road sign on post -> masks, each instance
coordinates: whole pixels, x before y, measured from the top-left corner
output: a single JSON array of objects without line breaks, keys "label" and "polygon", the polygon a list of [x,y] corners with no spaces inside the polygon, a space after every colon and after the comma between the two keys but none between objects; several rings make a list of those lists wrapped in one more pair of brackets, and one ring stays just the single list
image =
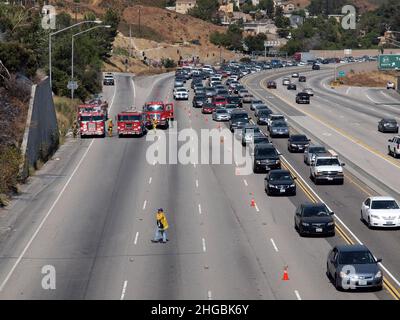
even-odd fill
[{"label": "road sign on post", "polygon": [[69,81],[67,87],[69,90],[76,90],[78,87],[77,81]]},{"label": "road sign on post", "polygon": [[338,76],[342,78],[343,76],[344,78],[346,74],[345,71],[339,71],[338,74]]},{"label": "road sign on post", "polygon": [[378,62],[378,66],[379,70],[400,70],[400,55],[398,54],[381,54],[383,55],[379,55]]}]

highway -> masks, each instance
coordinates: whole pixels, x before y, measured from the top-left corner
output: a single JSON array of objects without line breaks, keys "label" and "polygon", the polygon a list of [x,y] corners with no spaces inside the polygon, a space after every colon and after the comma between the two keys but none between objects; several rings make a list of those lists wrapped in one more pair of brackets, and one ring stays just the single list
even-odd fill
[{"label": "highway", "polygon": [[[368,193],[377,193],[385,185],[394,190],[400,190],[399,181],[393,172],[398,164],[370,150],[361,153],[342,132],[320,123],[324,116],[315,97],[310,107],[317,117],[310,117],[286,102],[292,97],[279,89],[275,92],[265,92],[263,82],[266,77],[279,78],[281,74],[266,72],[247,77],[244,81],[253,92],[267,101],[277,111],[284,111],[295,131],[305,128],[313,140],[317,137],[355,164],[353,169],[350,162],[344,186],[315,186],[311,184],[301,154],[289,154],[286,150],[286,139],[274,139],[274,143],[282,153],[286,163],[300,179],[296,197],[268,197],[264,192],[264,175],[236,175],[235,164],[170,164],[148,163],[146,153],[154,135],[161,135],[158,129],[141,138],[69,139],[54,156],[30,181],[7,209],[0,212],[0,299],[210,299],[344,299],[395,299],[398,288],[392,278],[381,292],[338,292],[325,275],[327,254],[333,245],[355,241],[343,225],[333,238],[300,238],[293,226],[294,210],[300,203],[322,199],[358,238],[365,242],[375,255],[383,258],[383,263],[396,279],[400,279],[400,259],[398,255],[399,231],[370,231],[359,220],[360,205]],[[172,100],[173,74],[144,77],[133,77],[127,74],[116,74],[116,86],[104,88],[103,96],[111,103],[111,116],[133,105],[140,108],[146,100]],[[165,132],[169,136],[185,128],[192,128],[198,133],[203,129],[217,128],[217,124],[193,108],[190,100],[175,103],[176,124]],[[155,211],[164,207],[170,226],[167,244],[151,243],[155,229]],[[46,265],[54,266],[56,271],[56,290],[42,289],[42,268]],[[368,176],[363,172],[382,174],[381,183],[375,187],[375,180],[369,187],[364,183]],[[289,281],[282,281],[284,266],[288,267]],[[339,111],[348,117],[353,111],[348,109]],[[347,125],[338,129],[354,134]],[[332,99],[331,109],[340,105]],[[256,207],[249,206],[253,197]],[[335,120],[335,126],[344,124]],[[314,75],[324,75],[323,70]]]},{"label": "highway", "polygon": [[[315,185],[311,182],[309,168],[303,163],[301,154],[292,154],[288,152],[286,139],[273,139],[274,143],[295,170],[304,180],[306,189],[315,191],[317,196],[311,194],[311,198],[320,198],[332,209],[349,230],[345,230],[345,236],[351,244],[360,242],[366,244],[376,256],[383,257],[385,267],[390,265],[391,273],[394,277],[393,282],[398,286],[400,258],[393,254],[398,246],[400,240],[398,231],[378,230],[371,231],[360,220],[360,212],[361,204],[368,196],[377,195],[391,195],[398,198],[399,173],[398,172],[399,160],[387,157],[385,153],[387,139],[394,134],[377,133],[377,122],[383,117],[382,113],[388,112],[388,117],[396,117],[396,112],[390,111],[388,98],[395,101],[397,95],[377,89],[351,88],[352,93],[359,90],[359,94],[349,94],[349,88],[339,89],[339,94],[329,86],[329,81],[332,77],[332,70],[328,69],[317,72],[302,68],[300,75],[307,75],[307,83],[300,83],[294,80],[298,87],[298,91],[289,91],[280,84],[283,77],[291,76],[294,70],[287,70],[280,72],[251,75],[243,81],[248,87],[255,97],[262,98],[273,111],[285,114],[292,126],[292,132],[306,133],[313,143],[325,145],[329,150],[335,151],[346,164],[345,182],[343,186]],[[310,105],[296,105],[295,100],[295,93],[306,87],[313,87],[315,94]],[[380,95],[387,98],[379,106],[361,99],[368,99],[372,96],[377,99]],[[278,84],[278,90],[266,89],[266,80],[276,80]]]}]

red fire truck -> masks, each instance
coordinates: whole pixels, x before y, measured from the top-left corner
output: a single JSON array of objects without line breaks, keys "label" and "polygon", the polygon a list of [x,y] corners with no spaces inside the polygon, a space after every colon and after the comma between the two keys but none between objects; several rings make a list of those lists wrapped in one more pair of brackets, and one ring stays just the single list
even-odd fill
[{"label": "red fire truck", "polygon": [[145,114],[141,112],[134,110],[129,111],[125,111],[118,114],[116,118],[117,122],[118,137],[133,135],[143,136],[147,131],[145,124]]},{"label": "red fire truck", "polygon": [[145,125],[148,127],[153,127],[154,124],[157,127],[168,128],[170,120],[174,120],[174,108],[173,103],[166,103],[159,101],[153,101],[149,102],[146,102],[143,107],[143,111],[145,115]]},{"label": "red fire truck", "polygon": [[80,125],[80,133],[81,137],[92,136],[98,136],[105,137],[106,129],[105,120],[105,116],[103,112],[99,111],[91,110],[93,111],[84,111],[80,112],[78,118]]}]

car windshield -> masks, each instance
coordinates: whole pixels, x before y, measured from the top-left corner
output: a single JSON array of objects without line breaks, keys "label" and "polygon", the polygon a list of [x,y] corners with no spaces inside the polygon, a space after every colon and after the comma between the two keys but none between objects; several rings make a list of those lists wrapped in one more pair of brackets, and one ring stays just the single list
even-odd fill
[{"label": "car windshield", "polygon": [[147,111],[163,111],[164,108],[163,105],[153,104],[155,105],[147,105],[146,108]]},{"label": "car windshield", "polygon": [[310,148],[309,149],[309,153],[317,154],[318,153],[325,153],[326,151],[327,150],[323,147],[312,147]]},{"label": "car windshield", "polygon": [[255,144],[262,143],[269,143],[269,141],[267,137],[263,136],[259,135],[261,136],[254,136],[254,142]]},{"label": "car windshield", "polygon": [[376,262],[372,255],[369,251],[354,251],[352,252],[341,252],[339,258],[339,264],[349,265],[358,264],[372,264],[376,263]]},{"label": "car windshield", "polygon": [[252,104],[260,104],[264,103],[260,100],[256,100],[252,101]]},{"label": "car windshield", "polygon": [[319,166],[340,166],[340,163],[338,159],[334,158],[327,158],[325,159],[317,159],[317,161],[316,165]]},{"label": "car windshield", "polygon": [[282,116],[272,115],[271,118],[272,121],[280,120],[284,120],[284,116]]},{"label": "car windshield", "polygon": [[260,131],[261,133],[260,128],[256,127],[251,127],[253,128],[245,128],[245,133],[247,134],[256,133],[260,133]]},{"label": "car windshield", "polygon": [[233,120],[244,119],[248,119],[248,114],[246,113],[234,113],[236,114],[232,114],[232,118]]},{"label": "car windshield", "polygon": [[197,100],[202,100],[206,99],[206,96],[204,95],[196,95],[195,98]]},{"label": "car windshield", "polygon": [[97,116],[81,116],[81,120],[82,122],[89,121],[103,121],[104,119],[104,117],[99,115]]},{"label": "car windshield", "polygon": [[218,98],[214,98],[216,99],[213,101],[218,102],[226,102],[226,99],[222,97]]},{"label": "car windshield", "polygon": [[292,179],[290,174],[285,172],[281,172],[283,173],[276,173],[270,174],[270,181],[291,181]]},{"label": "car windshield", "polygon": [[281,121],[276,121],[272,122],[271,126],[274,127],[287,127],[287,124],[285,122]]},{"label": "car windshield", "polygon": [[216,113],[224,114],[227,113],[227,110],[223,109],[219,109],[215,111],[217,112]]},{"label": "car windshield", "polygon": [[119,115],[118,118],[119,121],[137,121],[141,119],[141,116],[139,115]]},{"label": "car windshield", "polygon": [[255,154],[255,155],[259,156],[268,157],[276,157],[277,155],[276,149],[274,148],[257,148]]},{"label": "car windshield", "polygon": [[186,92],[186,89],[184,88],[177,88],[177,90],[175,91],[180,92]]},{"label": "car windshield", "polygon": [[384,122],[388,123],[395,124],[397,123],[397,121],[393,119],[394,120],[390,119],[392,120],[387,120]]},{"label": "car windshield", "polygon": [[267,109],[263,109],[259,111],[259,116],[261,117],[265,117],[270,114],[271,114],[271,111]]},{"label": "car windshield", "polygon": [[383,210],[388,209],[399,209],[399,207],[395,200],[374,200],[371,205],[371,209]]},{"label": "car windshield", "polygon": [[292,141],[301,142],[308,142],[308,140],[306,136],[292,136],[291,139]]},{"label": "car windshield", "polygon": [[316,205],[314,206],[310,206],[304,207],[303,212],[303,216],[306,217],[314,217],[329,216],[330,214],[327,209],[325,205]]},{"label": "car windshield", "polygon": [[228,101],[231,102],[239,102],[240,100],[240,98],[235,96],[236,97],[228,97]]}]

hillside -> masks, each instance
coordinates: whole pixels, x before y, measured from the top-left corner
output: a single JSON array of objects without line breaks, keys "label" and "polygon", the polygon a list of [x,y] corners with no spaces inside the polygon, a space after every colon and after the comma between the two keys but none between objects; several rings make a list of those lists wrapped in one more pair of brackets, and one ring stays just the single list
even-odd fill
[{"label": "hillside", "polygon": [[[386,0],[350,0],[345,3],[351,4],[352,3],[353,4],[359,9],[360,13],[361,13],[374,10],[380,5],[388,1]],[[308,6],[311,2],[311,0],[293,0],[291,1],[296,7],[300,8],[304,8]]]},{"label": "hillside", "polygon": [[[121,70],[124,64],[120,62],[125,60],[131,43],[134,51],[134,55],[141,60],[143,51],[147,58],[158,61],[162,58],[170,58],[176,61],[181,57],[188,58],[199,56],[202,61],[213,62],[218,62],[220,58],[225,59],[234,59],[234,54],[226,49],[217,47],[209,42],[209,35],[215,31],[224,32],[226,28],[212,24],[188,15],[184,15],[158,7],[136,5],[140,2],[157,5],[161,2],[157,0],[148,0],[136,1],[134,6],[130,0],[88,0],[79,2],[77,18],[82,19],[87,12],[93,12],[100,17],[107,9],[111,7],[120,13],[121,21],[118,29],[119,33],[114,45],[114,57],[110,60],[114,66],[107,66],[107,69],[116,70]],[[67,0],[58,9],[73,14],[76,4],[71,0]],[[132,72],[142,71],[143,67],[137,59],[129,62],[134,66]],[[194,40],[199,41],[200,45],[190,44]],[[131,29],[132,41],[128,38]]]}]

